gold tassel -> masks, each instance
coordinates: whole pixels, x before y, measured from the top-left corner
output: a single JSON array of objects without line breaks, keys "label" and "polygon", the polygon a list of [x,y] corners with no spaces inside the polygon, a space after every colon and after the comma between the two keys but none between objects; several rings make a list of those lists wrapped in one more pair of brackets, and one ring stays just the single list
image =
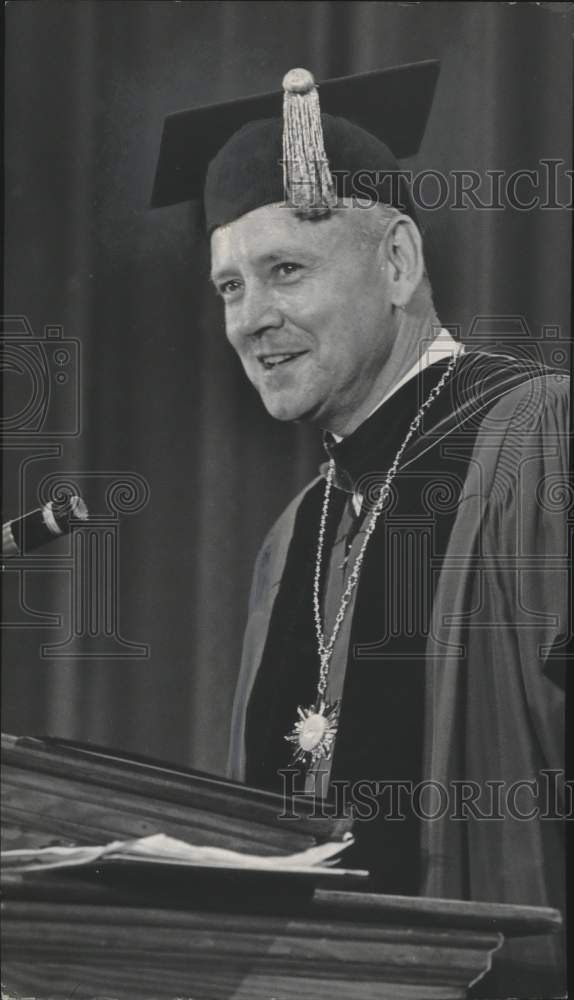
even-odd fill
[{"label": "gold tassel", "polygon": [[306,214],[315,215],[323,214],[336,206],[336,193],[325,150],[318,93],[312,73],[305,69],[291,69],[283,79],[284,98],[283,111],[283,172],[286,200],[293,207]]}]

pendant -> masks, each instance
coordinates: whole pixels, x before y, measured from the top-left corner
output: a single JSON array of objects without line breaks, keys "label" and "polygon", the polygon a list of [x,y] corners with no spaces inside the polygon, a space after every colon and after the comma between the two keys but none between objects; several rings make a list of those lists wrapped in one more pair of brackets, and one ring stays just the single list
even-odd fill
[{"label": "pendant", "polygon": [[298,708],[299,720],[296,721],[290,734],[284,738],[295,745],[292,764],[302,762],[307,766],[316,763],[319,759],[324,758],[328,760],[331,756],[337,731],[340,705],[339,700],[330,706],[322,700],[308,708]]}]

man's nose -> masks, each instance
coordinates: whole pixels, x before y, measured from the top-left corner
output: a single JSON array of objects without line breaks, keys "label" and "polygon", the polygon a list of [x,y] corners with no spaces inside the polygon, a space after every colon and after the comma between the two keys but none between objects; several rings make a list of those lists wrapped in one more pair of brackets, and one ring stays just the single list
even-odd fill
[{"label": "man's nose", "polygon": [[283,323],[283,317],[270,292],[259,284],[252,284],[246,288],[240,304],[230,324],[229,334],[231,340],[239,340],[256,339],[264,335],[266,331],[279,329]]}]

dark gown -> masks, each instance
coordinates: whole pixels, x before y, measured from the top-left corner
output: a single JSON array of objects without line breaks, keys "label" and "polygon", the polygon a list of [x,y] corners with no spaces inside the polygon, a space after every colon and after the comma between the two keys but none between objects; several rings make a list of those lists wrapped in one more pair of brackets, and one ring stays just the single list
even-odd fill
[{"label": "dark gown", "polygon": [[[429,409],[421,429],[406,450],[388,503],[366,550],[347,635],[339,728],[330,770],[330,787],[386,789],[356,822],[356,842],[345,862],[370,869],[372,890],[563,906],[562,823],[556,820],[487,819],[493,782],[505,788],[561,767],[562,646],[566,631],[565,578],[567,557],[564,446],[568,424],[565,377],[512,358],[476,353],[463,355],[447,385]],[[315,701],[319,664],[312,609],[312,585],[324,480],[321,476],[298,498],[270,533],[258,560],[232,732],[231,773],[254,785],[281,790],[293,749],[285,739],[297,716],[297,707]],[[326,553],[346,535],[351,566],[369,510],[367,502],[356,517],[350,501],[355,489],[368,496],[381,483],[419,407],[449,363],[440,360],[404,385],[350,436],[337,444],[326,435],[325,446],[337,469],[327,526]],[[412,788],[425,781],[440,784],[449,794],[447,815],[425,821],[408,797],[401,799],[401,819],[389,819],[388,789],[400,781]],[[529,985],[539,977],[547,986],[560,964],[557,941],[529,942]],[[464,809],[456,795],[462,781],[474,782],[480,798]],[[515,943],[505,946],[509,966],[525,958]],[[560,782],[552,782],[553,809],[559,809]],[[334,588],[333,561],[322,586]]]}]

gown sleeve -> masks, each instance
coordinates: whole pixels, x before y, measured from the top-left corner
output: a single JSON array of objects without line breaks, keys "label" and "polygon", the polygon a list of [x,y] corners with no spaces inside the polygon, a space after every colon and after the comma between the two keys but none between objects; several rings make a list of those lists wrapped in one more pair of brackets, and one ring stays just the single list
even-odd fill
[{"label": "gown sleeve", "polygon": [[[427,866],[425,894],[564,908],[564,834],[562,817],[564,780],[564,702],[562,657],[568,633],[568,573],[572,526],[572,492],[568,477],[568,384],[566,378],[550,374],[535,379],[502,397],[483,419],[435,600],[435,633],[429,646],[426,763],[428,778],[447,784],[453,805],[448,815],[423,826],[423,848]],[[515,983],[518,969],[531,982],[559,983],[563,961],[559,934],[506,942],[494,965],[498,979]],[[465,783],[466,807],[455,795]]]},{"label": "gown sleeve", "polygon": [[541,761],[549,767],[563,765],[565,656],[569,627],[568,589],[570,537],[572,530],[573,495],[568,473],[568,400],[567,387],[561,376],[551,376],[529,385],[512,415],[499,455],[485,514],[483,539],[487,594],[493,616],[492,641],[496,650],[498,633],[519,666],[524,700],[529,712],[531,729],[523,738],[538,741]]},{"label": "gown sleeve", "polygon": [[260,665],[275,600],[278,593],[298,510],[303,498],[322,478],[318,477],[293,499],[269,531],[260,549],[255,563],[249,599],[247,622],[244,634],[240,667],[233,702],[226,776],[233,780],[244,782],[246,768],[245,731],[247,711],[252,690]]},{"label": "gown sleeve", "polygon": [[227,767],[227,776],[232,780],[243,782],[245,778],[245,721],[249,699],[255,678],[267,629],[270,611],[267,605],[269,599],[272,582],[269,577],[270,546],[271,542],[269,535],[260,549],[254,566],[248,606],[248,618],[243,640],[241,663],[233,701]]}]

